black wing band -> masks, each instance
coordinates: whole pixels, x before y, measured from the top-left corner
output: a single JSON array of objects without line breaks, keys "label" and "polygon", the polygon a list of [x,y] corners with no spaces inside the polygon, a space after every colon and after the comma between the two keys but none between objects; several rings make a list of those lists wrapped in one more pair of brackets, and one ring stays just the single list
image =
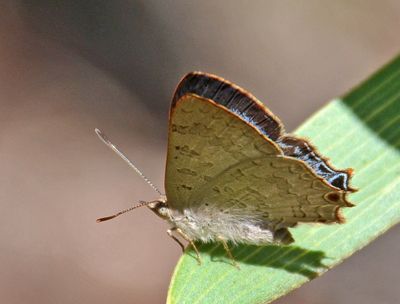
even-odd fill
[{"label": "black wing band", "polygon": [[262,133],[275,141],[278,139],[282,132],[282,125],[278,119],[260,102],[256,98],[239,87],[219,77],[202,73],[195,72],[187,75],[180,82],[173,97],[172,108],[178,99],[188,93],[192,93],[211,100],[225,107],[230,111],[240,116],[245,121],[253,125]]}]

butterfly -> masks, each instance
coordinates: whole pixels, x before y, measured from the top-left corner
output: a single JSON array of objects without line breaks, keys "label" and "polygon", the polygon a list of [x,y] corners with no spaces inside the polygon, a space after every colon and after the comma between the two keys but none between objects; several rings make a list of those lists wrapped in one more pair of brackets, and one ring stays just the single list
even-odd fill
[{"label": "butterfly", "polygon": [[201,259],[195,242],[221,242],[233,263],[237,266],[227,243],[256,245],[279,244],[289,244],[294,241],[289,229],[300,223],[343,223],[344,219],[340,212],[342,207],[354,206],[347,200],[347,195],[357,190],[349,185],[353,169],[337,170],[306,140],[286,133],[280,120],[252,95],[238,86],[217,76],[199,72],[192,72],[185,76],[178,85],[173,97],[170,110],[164,196],[129,160],[124,154],[109,141],[101,131],[95,129],[101,139],[123,158],[161,195],[159,199],[141,204],[97,221],[104,221],[141,206],[145,205],[160,217],[168,221],[171,227],[167,232],[184,250],[184,246],[174,234],[178,235],[187,241],[195,250],[199,264]]}]

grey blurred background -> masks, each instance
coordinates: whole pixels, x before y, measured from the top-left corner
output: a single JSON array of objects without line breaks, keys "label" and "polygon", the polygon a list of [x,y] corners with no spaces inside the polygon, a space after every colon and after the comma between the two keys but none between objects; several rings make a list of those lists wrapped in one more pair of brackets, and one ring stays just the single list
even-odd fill
[{"label": "grey blurred background", "polygon": [[[251,91],[282,119],[289,132],[330,99],[347,91],[400,51],[400,1],[367,1],[139,1],[119,0],[107,1],[1,0],[0,5],[0,293],[2,303],[164,303],[171,272],[180,254],[180,248],[166,236],[167,225],[144,208],[108,223],[96,224],[94,219],[128,207],[137,201],[155,199],[155,193],[119,159],[97,139],[92,129],[99,126],[130,156],[157,185],[163,185],[168,107],[175,85],[187,71],[200,70],[215,73],[237,83]],[[399,281],[400,231],[398,226],[330,272],[275,302],[280,303],[399,303]]]}]

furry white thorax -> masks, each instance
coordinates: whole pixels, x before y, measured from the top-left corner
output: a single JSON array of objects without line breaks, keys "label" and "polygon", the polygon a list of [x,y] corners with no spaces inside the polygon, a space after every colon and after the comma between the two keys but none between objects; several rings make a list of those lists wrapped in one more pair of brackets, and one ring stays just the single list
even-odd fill
[{"label": "furry white thorax", "polygon": [[259,224],[255,221],[244,221],[224,212],[212,212],[201,209],[196,209],[196,211],[189,209],[184,210],[183,213],[169,209],[169,217],[167,220],[175,227],[180,228],[191,240],[199,240],[203,242],[209,242],[216,241],[220,238],[235,243],[239,243],[259,245],[268,244],[273,242],[273,232],[265,228],[261,228]]}]

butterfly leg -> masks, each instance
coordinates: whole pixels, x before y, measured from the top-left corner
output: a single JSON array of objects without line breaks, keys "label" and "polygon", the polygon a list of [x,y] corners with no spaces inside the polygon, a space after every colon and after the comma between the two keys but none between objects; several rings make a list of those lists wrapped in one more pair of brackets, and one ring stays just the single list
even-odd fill
[{"label": "butterfly leg", "polygon": [[185,248],[183,244],[180,241],[180,240],[173,235],[173,231],[177,229],[178,228],[174,227],[172,228],[167,230],[168,237],[169,235],[173,240],[177,242],[182,249],[182,252],[184,252]]},{"label": "butterfly leg", "polygon": [[226,241],[222,237],[218,237],[218,239],[222,244],[228,256],[232,261],[233,266],[237,268],[239,271],[240,269],[240,268],[232,254],[230,250]]},{"label": "butterfly leg", "polygon": [[201,257],[199,252],[195,244],[180,228],[177,228],[175,229],[179,235],[187,241],[189,242],[189,245],[191,245],[195,251],[196,252],[198,264],[201,265],[202,263]]}]

